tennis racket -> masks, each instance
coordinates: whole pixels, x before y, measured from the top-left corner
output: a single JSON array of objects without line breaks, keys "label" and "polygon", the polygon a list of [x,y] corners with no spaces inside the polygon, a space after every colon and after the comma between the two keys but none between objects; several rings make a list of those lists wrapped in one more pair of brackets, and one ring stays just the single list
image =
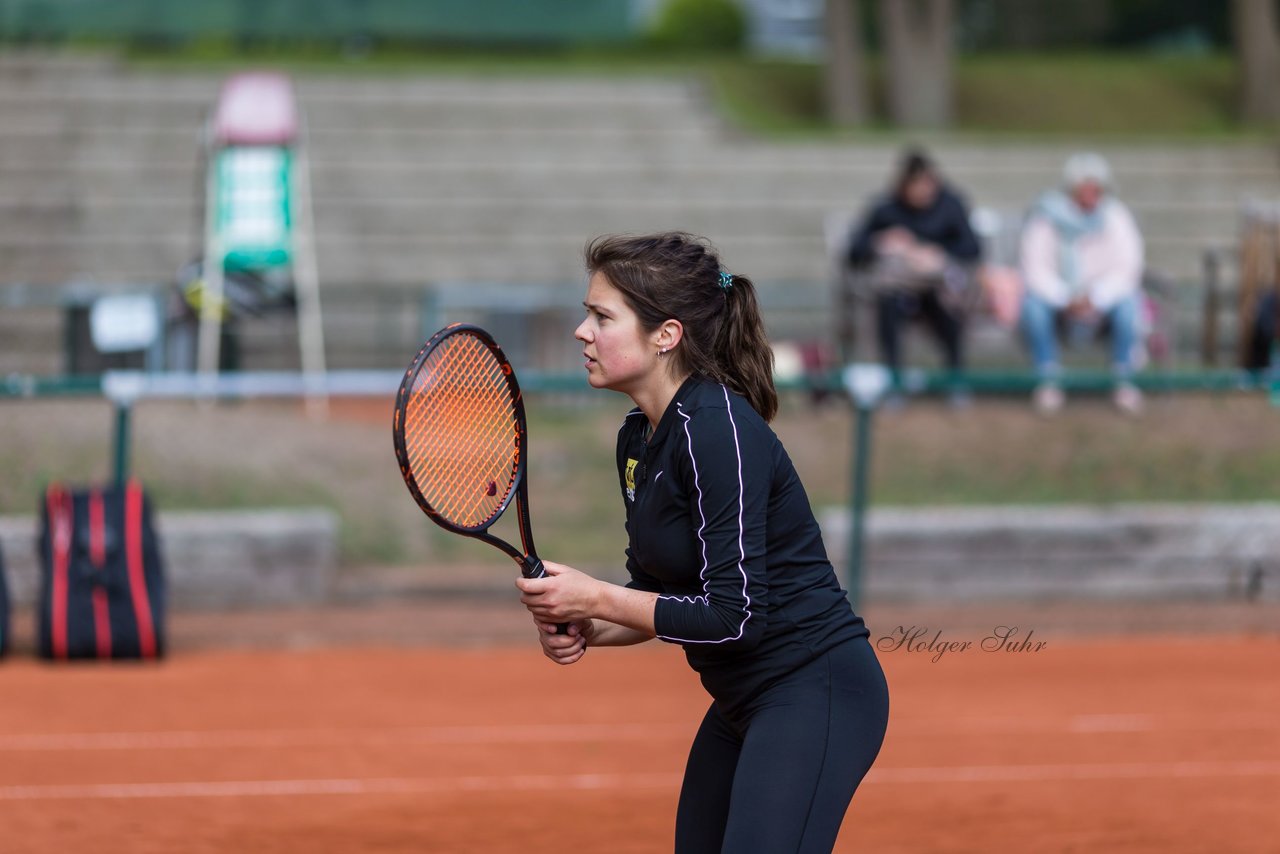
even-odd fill
[{"label": "tennis racket", "polygon": [[[470,324],[451,324],[433,335],[416,355],[406,371],[397,394],[393,422],[393,440],[400,471],[411,495],[429,518],[447,531],[485,541],[513,559],[527,579],[546,575],[534,545],[528,508],[526,464],[528,434],[522,397],[513,368],[494,339],[485,330]],[[515,498],[522,550],[489,532]],[[567,632],[567,625],[559,625],[560,634]]]}]

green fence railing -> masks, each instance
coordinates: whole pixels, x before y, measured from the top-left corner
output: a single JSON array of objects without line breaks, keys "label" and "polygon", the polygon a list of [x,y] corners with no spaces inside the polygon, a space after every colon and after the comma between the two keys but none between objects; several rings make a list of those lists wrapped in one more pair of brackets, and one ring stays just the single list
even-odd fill
[{"label": "green fence railing", "polygon": [[265,39],[284,41],[346,41],[354,38],[485,43],[518,42],[551,44],[622,41],[635,34],[629,0],[328,0],[201,0],[187,3],[176,0],[0,0],[0,41],[57,41],[86,38],[131,41],[184,42],[210,38]]},{"label": "green fence railing", "polygon": [[[211,378],[190,374],[152,374],[119,370],[99,376],[40,377],[20,375],[0,378],[0,398],[105,397],[114,405],[115,417],[112,441],[115,481],[122,484],[129,474],[132,408],[141,400],[160,398],[212,399],[266,397],[300,397],[317,391],[303,375],[291,372],[227,373]],[[850,394],[854,411],[851,441],[853,450],[850,477],[850,528],[847,535],[843,581],[855,606],[859,604],[862,588],[865,518],[869,500],[869,483],[874,415],[881,390],[867,396]],[[1152,372],[1136,375],[1134,383],[1150,392],[1268,392],[1273,405],[1280,407],[1280,371],[1265,375],[1235,370],[1223,371]],[[326,394],[393,397],[403,374],[398,371],[336,371],[325,375]],[[1027,394],[1039,381],[1032,372],[978,371],[965,374],[966,384],[977,396]],[[520,372],[520,385],[526,393],[586,393],[589,388],[582,374],[529,371]],[[820,391],[845,394],[847,373],[837,371],[823,375],[778,382],[780,391]],[[945,395],[954,388],[956,375],[945,371],[916,371],[909,373],[909,392],[925,395]],[[1082,392],[1103,392],[1110,388],[1114,379],[1106,371],[1077,371],[1064,373],[1060,381],[1066,389]]]}]

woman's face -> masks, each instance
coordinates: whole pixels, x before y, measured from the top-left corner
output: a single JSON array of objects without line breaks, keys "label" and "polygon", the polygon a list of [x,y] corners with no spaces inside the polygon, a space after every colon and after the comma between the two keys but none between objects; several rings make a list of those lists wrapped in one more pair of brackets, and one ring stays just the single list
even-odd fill
[{"label": "woman's face", "polygon": [[596,388],[605,388],[626,393],[634,391],[656,374],[660,364],[654,336],[643,332],[637,314],[630,308],[621,292],[614,288],[604,276],[598,272],[591,275],[585,301],[587,316],[575,331],[575,338],[583,342],[589,383]]},{"label": "woman's face", "polygon": [[1086,213],[1092,212],[1099,204],[1105,191],[1099,182],[1092,180],[1084,180],[1071,189],[1072,197],[1079,208]]},{"label": "woman's face", "polygon": [[919,173],[906,182],[902,188],[902,200],[910,207],[917,210],[925,210],[933,206],[938,196],[940,188],[937,178],[931,172],[925,171]]}]

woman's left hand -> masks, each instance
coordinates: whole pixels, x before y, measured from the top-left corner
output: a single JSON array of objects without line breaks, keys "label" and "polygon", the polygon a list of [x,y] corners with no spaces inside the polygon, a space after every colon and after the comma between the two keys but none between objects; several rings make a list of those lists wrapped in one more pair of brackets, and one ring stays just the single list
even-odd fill
[{"label": "woman's left hand", "polygon": [[566,623],[590,619],[594,613],[601,582],[571,567],[544,560],[545,577],[535,579],[518,578],[516,584],[522,593],[520,600],[539,621],[550,623]]}]

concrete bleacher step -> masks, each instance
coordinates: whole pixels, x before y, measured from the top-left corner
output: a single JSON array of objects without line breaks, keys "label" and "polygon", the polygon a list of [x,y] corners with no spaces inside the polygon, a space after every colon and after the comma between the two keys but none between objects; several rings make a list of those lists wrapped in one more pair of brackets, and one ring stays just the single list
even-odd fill
[{"label": "concrete bleacher step", "polygon": [[[676,227],[695,228],[702,224],[689,219],[653,216],[599,221],[587,231],[564,234],[521,229],[479,235],[458,233],[356,234],[322,228],[318,233],[320,265],[324,281],[341,285],[363,284],[368,286],[443,283],[464,281],[562,283],[583,280],[582,249],[588,237],[604,232],[637,232]],[[57,282],[78,279],[112,282],[164,282],[172,279],[177,269],[194,256],[196,243],[183,234],[153,234],[142,243],[123,235],[98,235],[91,242],[63,236],[17,234],[0,238],[0,266],[12,280]],[[715,241],[730,268],[751,275],[764,290],[828,292],[825,246],[818,237],[803,242],[774,234],[738,234]],[[1193,266],[1199,257],[1192,248],[1175,249],[1167,255]],[[405,256],[421,258],[417,275],[403,267]],[[1192,282],[1186,286],[1198,293],[1199,284]]]},{"label": "concrete bleacher step", "polygon": [[54,308],[22,309],[2,307],[0,313],[0,375],[29,373],[46,374],[59,373],[63,367],[63,320],[61,312]]},{"label": "concrete bleacher step", "polygon": [[[451,281],[580,282],[582,244],[594,233],[679,227],[707,233],[720,246],[730,267],[749,273],[767,290],[804,294],[806,304],[821,304],[829,273],[821,222],[833,210],[856,210],[884,186],[900,152],[896,141],[860,138],[837,141],[772,143],[748,138],[724,124],[696,81],[667,78],[524,78],[482,75],[352,76],[300,75],[296,84],[309,132],[322,282],[378,288]],[[0,281],[166,281],[197,250],[200,219],[200,126],[223,80],[218,74],[134,71],[108,59],[76,60],[27,55],[0,57],[0,102]],[[1103,145],[1146,234],[1151,266],[1194,286],[1204,245],[1234,243],[1242,198],[1280,196],[1277,154],[1265,144]],[[947,138],[932,144],[943,169],[975,203],[1016,212],[1054,178],[1075,143],[1019,143]],[[330,358],[336,364],[366,355],[338,350]]]},{"label": "concrete bleacher step", "polygon": [[[584,78],[534,79],[424,75],[419,77],[377,77],[369,80],[311,77],[296,78],[296,88],[308,125],[315,130],[432,128],[451,121],[467,126],[590,127],[593,116],[607,124],[644,128],[682,114],[676,133],[698,126],[713,127],[715,120],[690,93],[688,84],[635,78],[601,81]],[[70,119],[113,125],[141,120],[162,124],[206,114],[213,105],[224,78],[215,76],[108,72],[92,78],[35,80],[0,92],[0,115],[19,113],[29,116],[31,126]]]},{"label": "concrete bleacher step", "polygon": [[[609,197],[621,179],[606,169],[558,173],[509,166],[503,169],[428,171],[405,168],[402,173],[383,164],[379,166],[348,165],[332,172],[315,169],[314,192],[319,213],[356,214],[447,211],[461,204],[476,209],[519,203],[563,209],[605,205],[625,210],[641,206],[652,209],[691,208],[737,211],[800,213],[819,223],[828,212],[860,209],[856,196],[843,184],[797,181],[760,175],[739,180],[729,176],[694,176],[686,179],[668,169],[634,170],[625,179],[636,184],[624,209]],[[40,208],[73,200],[83,207],[103,212],[119,205],[141,210],[151,203],[176,204],[188,211],[198,211],[199,170],[194,160],[188,164],[161,164],[130,169],[30,170],[7,181],[0,191],[0,206]],[[1126,199],[1151,241],[1182,235],[1206,245],[1208,229],[1234,237],[1238,229],[1240,200],[1246,191],[1220,187],[1193,199],[1139,195]],[[986,195],[983,206],[1015,214],[1027,206],[1009,198]]]}]

